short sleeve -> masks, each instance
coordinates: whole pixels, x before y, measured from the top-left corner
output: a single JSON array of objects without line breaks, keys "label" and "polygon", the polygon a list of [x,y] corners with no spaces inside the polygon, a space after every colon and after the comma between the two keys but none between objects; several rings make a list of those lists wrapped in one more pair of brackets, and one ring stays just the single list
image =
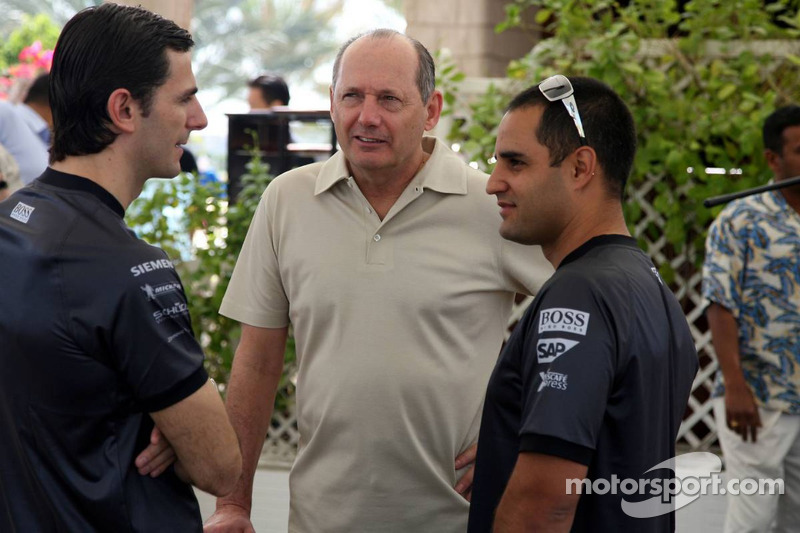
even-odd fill
[{"label": "short sleeve", "polygon": [[707,302],[721,305],[733,313],[735,317],[739,315],[739,303],[741,299],[741,285],[739,281],[743,275],[745,254],[742,245],[736,235],[731,219],[727,215],[727,209],[716,219],[709,229],[705,249],[705,258],[703,266],[702,295]]},{"label": "short sleeve", "polygon": [[166,408],[186,398],[204,385],[208,378],[203,366],[204,354],[193,333],[187,300],[178,275],[171,267],[144,273],[126,287],[113,328],[113,353],[118,354],[116,363],[120,372],[133,389],[134,395],[145,412],[152,412]]},{"label": "short sleeve", "polygon": [[[533,323],[525,348],[523,364],[523,406],[521,430],[521,451],[536,452],[562,456],[587,465],[596,444],[614,379],[616,366],[617,343],[607,302],[593,289],[592,284],[581,276],[566,275],[540,295]],[[617,309],[618,320],[625,320],[626,309]],[[569,446],[554,446],[553,443],[565,443]]]},{"label": "short sleeve", "polygon": [[273,222],[277,201],[275,190],[278,181],[273,181],[264,192],[252,220],[220,308],[220,313],[230,318],[249,325],[260,327],[277,328],[287,326],[289,322],[288,313],[289,304],[282,284],[277,253],[276,231]]},{"label": "short sleeve", "polygon": [[200,388],[209,379],[203,365],[203,351],[193,334],[187,300],[180,280],[172,263],[160,249],[140,243],[131,249],[119,250],[119,257],[89,263],[83,268],[67,269],[66,276],[74,281],[69,287],[68,307],[76,338],[89,355],[112,368],[131,397],[136,409],[145,412],[157,411],[179,402]]}]

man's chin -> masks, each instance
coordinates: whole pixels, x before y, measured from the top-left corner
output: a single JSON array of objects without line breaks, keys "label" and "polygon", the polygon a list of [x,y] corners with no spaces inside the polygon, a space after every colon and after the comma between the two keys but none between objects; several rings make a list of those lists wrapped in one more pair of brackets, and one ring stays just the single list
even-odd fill
[{"label": "man's chin", "polygon": [[501,225],[499,232],[502,237],[507,240],[513,242],[525,245],[530,245],[539,244],[536,240],[532,235],[528,235],[518,231],[513,228],[508,228]]}]

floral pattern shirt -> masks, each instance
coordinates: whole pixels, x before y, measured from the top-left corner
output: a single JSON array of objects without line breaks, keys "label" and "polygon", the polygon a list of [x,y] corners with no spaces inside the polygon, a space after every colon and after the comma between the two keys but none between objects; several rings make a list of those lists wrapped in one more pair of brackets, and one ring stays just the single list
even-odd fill
[{"label": "floral pattern shirt", "polygon": [[[742,369],[759,406],[800,415],[800,215],[788,204],[780,191],[771,191],[732,202],[720,214],[710,227],[706,242],[706,255],[703,270],[702,294],[706,301],[720,304],[733,314],[739,325],[739,344]],[[713,396],[722,396],[724,392],[721,370],[717,372]]]}]

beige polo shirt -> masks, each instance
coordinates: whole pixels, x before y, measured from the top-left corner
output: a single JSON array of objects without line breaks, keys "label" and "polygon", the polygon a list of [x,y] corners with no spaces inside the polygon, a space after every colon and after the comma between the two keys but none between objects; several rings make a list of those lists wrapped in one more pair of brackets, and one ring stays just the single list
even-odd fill
[{"label": "beige polo shirt", "polygon": [[399,532],[465,532],[469,504],[452,489],[458,478],[453,459],[477,439],[485,387],[499,352],[515,292],[534,293],[553,272],[538,247],[525,247],[503,240],[497,232],[501,221],[495,199],[485,193],[486,175],[471,168],[441,142],[427,137],[422,144],[431,157],[381,222],[349,174],[341,151],[327,161],[295,169],[275,179],[267,188],[253,219],[220,312],[243,323],[267,328],[293,325],[298,358],[297,405],[301,438],[298,455],[290,476],[290,532]]}]

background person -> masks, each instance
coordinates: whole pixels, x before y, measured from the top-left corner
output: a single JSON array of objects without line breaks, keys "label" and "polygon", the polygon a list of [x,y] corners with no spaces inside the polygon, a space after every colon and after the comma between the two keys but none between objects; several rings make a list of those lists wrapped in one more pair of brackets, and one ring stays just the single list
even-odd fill
[{"label": "background person", "polygon": [[49,101],[49,73],[44,73],[36,77],[28,90],[22,104],[18,106],[19,113],[38,138],[40,138],[46,149],[49,148],[52,126],[52,114]]},{"label": "background person", "polygon": [[22,186],[19,176],[19,167],[11,154],[0,144],[0,201],[4,200],[13,192]]},{"label": "background person", "polygon": [[472,460],[485,384],[503,339],[515,292],[534,293],[551,273],[539,249],[505,242],[495,231],[500,221],[492,200],[484,193],[486,175],[471,168],[439,140],[424,136],[439,120],[443,97],[434,88],[434,62],[422,44],[392,30],[376,30],[346,42],[335,59],[331,92],[331,111],[341,151],[327,161],[295,169],[273,180],[261,198],[220,312],[242,322],[242,337],[234,359],[226,406],[242,443],[245,472],[234,494],[218,499],[216,514],[206,522],[206,531],[251,531],[252,478],[266,435],[282,367],[288,323],[293,325],[299,364],[297,405],[300,446],[290,477],[289,532],[342,532],[463,533],[466,527],[471,476],[465,468]]},{"label": "background person", "polygon": [[12,104],[6,101],[0,101],[0,143],[12,156],[18,165],[20,178],[23,184],[28,184],[36,178],[46,169],[48,162],[48,153],[47,148],[40,138],[36,135],[21,116],[19,110],[20,106]]},{"label": "background person", "polygon": [[218,496],[229,492],[242,472],[238,444],[219,395],[203,368],[203,353],[193,335],[184,292],[174,266],[163,251],[140,240],[123,224],[124,209],[139,195],[147,178],[177,176],[181,147],[191,131],[205,128],[207,120],[195,95],[197,89],[191,67],[192,36],[175,24],[142,9],[107,3],[81,11],[66,24],[56,45],[51,76],[51,100],[55,128],[51,154],[53,164],[39,178],[0,204],[0,362],[0,426],[4,430],[0,452],[0,531],[198,531],[203,527],[198,505],[189,482]]},{"label": "background person", "polygon": [[514,97],[499,127],[495,153],[497,161],[486,190],[496,196],[503,220],[499,233],[505,238],[525,245],[539,244],[556,271],[537,296],[506,345],[489,382],[482,419],[468,532],[474,533],[532,531],[674,531],[674,510],[662,514],[661,497],[653,497],[653,512],[646,518],[634,518],[624,511],[621,492],[576,494],[566,490],[568,480],[664,478],[664,469],[648,474],[652,467],[675,456],[675,441],[698,365],[693,339],[679,303],[662,281],[654,265],[629,234],[623,215],[621,200],[637,147],[633,118],[623,101],[605,84],[589,78],[554,76]]},{"label": "background person", "polygon": [[272,74],[263,74],[248,82],[248,101],[251,111],[256,110],[268,110],[276,106],[288,106],[290,99],[290,93],[287,85],[285,81],[282,77]]},{"label": "background person", "polygon": [[[728,479],[784,479],[784,494],[729,495],[725,531],[796,531],[800,524],[800,319],[800,279],[797,274],[800,254],[800,187],[793,186],[736,200],[724,208],[709,229],[703,273],[703,295],[709,304],[706,312],[719,365],[714,396],[714,412]],[[765,156],[776,182],[800,175],[800,106],[793,105],[776,110],[766,120],[763,127]]]}]

